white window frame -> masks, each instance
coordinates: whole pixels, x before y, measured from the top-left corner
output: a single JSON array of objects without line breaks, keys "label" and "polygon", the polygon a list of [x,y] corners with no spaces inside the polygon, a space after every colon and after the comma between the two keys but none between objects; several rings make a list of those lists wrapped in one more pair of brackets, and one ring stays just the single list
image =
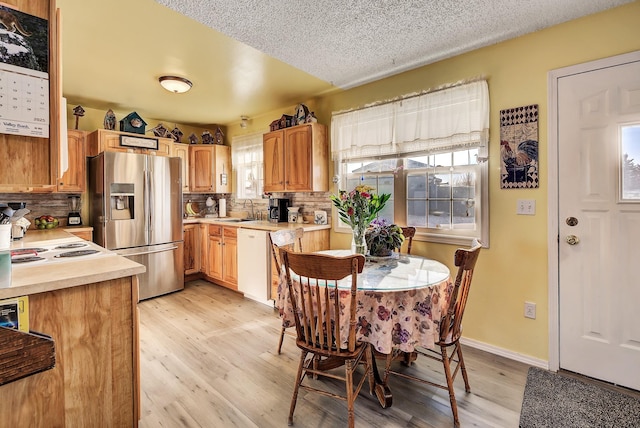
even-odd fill
[{"label": "white window frame", "polygon": [[[480,239],[485,247],[489,246],[488,149],[489,105],[487,85],[485,81],[445,88],[453,94],[438,94],[431,99],[412,100],[417,97],[429,97],[433,93],[428,93],[345,113],[335,113],[332,119],[332,140],[335,169],[340,178],[336,183],[335,194],[341,189],[346,190],[347,177],[354,177],[346,173],[346,162],[371,161],[382,159],[424,156],[437,153],[450,153],[463,149],[478,148],[478,163],[471,166],[476,169],[475,216],[475,227],[471,229],[442,229],[418,227],[415,240],[458,245],[471,245],[474,239]],[[402,218],[393,219],[398,223],[406,224],[407,206],[406,192],[407,178],[411,171],[402,171],[402,189],[398,192],[398,181],[394,179],[395,213],[400,213]],[[350,228],[339,221],[338,216],[334,215],[334,231],[341,233],[351,233]],[[457,118],[458,114],[466,120],[448,120],[452,117]],[[389,174],[382,171],[378,173],[364,173],[363,175]],[[457,104],[463,104],[463,109],[458,112]],[[417,124],[415,134],[412,127]],[[463,122],[462,130],[459,122]],[[408,130],[402,126],[410,126]]]}]

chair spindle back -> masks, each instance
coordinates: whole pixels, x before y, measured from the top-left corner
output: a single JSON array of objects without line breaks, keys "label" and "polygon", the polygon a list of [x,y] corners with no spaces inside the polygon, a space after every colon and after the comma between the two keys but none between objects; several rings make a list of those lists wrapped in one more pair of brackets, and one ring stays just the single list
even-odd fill
[{"label": "chair spindle back", "polygon": [[[296,253],[281,247],[280,254],[285,270],[295,322],[298,342],[325,354],[332,355],[353,352],[356,347],[356,299],[357,277],[364,267],[365,258],[361,255],[353,255],[342,257],[336,257],[312,253]],[[347,319],[341,318],[340,293],[350,293],[350,310]],[[351,275],[350,291],[337,289],[338,282]],[[349,329],[345,348],[340,335],[341,327]],[[295,272],[295,278],[291,276]]]},{"label": "chair spindle back", "polygon": [[461,330],[462,320],[469,293],[474,270],[480,251],[482,247],[480,242],[476,240],[471,249],[460,249],[456,250],[454,258],[454,263],[458,268],[453,288],[449,297],[449,303],[447,311],[442,318],[440,326],[440,339],[442,342],[447,341],[457,341],[461,335]]}]

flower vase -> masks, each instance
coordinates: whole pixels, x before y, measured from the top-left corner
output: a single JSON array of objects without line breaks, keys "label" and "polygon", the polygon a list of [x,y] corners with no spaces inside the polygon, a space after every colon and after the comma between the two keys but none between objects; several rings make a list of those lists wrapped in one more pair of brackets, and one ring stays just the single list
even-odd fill
[{"label": "flower vase", "polygon": [[366,255],[367,251],[367,247],[365,238],[366,228],[365,226],[357,226],[352,228],[353,235],[352,242],[352,253]]}]

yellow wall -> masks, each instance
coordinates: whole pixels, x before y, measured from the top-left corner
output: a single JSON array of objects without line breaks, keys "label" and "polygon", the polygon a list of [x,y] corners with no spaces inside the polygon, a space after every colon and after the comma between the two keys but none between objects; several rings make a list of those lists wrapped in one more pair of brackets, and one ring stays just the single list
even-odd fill
[{"label": "yellow wall", "polygon": [[[462,55],[376,82],[309,101],[321,123],[330,123],[331,112],[362,106],[367,103],[391,98],[461,80],[482,76],[488,80],[491,100],[491,138],[489,168],[490,222],[490,248],[483,251],[479,260],[465,320],[465,337],[542,360],[548,360],[548,283],[547,248],[554,242],[547,242],[547,199],[548,181],[556,179],[547,175],[547,75],[550,70],[640,49],[640,1],[627,5]],[[540,148],[540,188],[500,190],[499,110],[538,103],[540,114],[539,130]],[[414,242],[412,253],[428,256],[452,264],[453,246]],[[284,113],[292,114],[293,106],[252,119],[252,124],[245,132],[255,132],[268,126],[269,122]],[[515,215],[516,199],[536,199],[536,216]],[[347,248],[351,236],[331,233],[331,245],[335,248]],[[537,303],[537,320],[523,318],[524,300]],[[229,126],[232,134],[237,126]]]}]

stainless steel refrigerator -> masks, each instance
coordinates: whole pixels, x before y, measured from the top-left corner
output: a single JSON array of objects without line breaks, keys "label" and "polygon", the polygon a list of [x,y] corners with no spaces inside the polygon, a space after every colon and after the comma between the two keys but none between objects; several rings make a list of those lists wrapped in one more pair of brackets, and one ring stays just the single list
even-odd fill
[{"label": "stainless steel refrigerator", "polygon": [[146,273],[139,275],[139,295],[141,300],[184,289],[181,165],[179,158],[115,152],[104,152],[89,160],[89,190],[91,223],[94,228],[94,240],[99,245],[146,266]]}]

